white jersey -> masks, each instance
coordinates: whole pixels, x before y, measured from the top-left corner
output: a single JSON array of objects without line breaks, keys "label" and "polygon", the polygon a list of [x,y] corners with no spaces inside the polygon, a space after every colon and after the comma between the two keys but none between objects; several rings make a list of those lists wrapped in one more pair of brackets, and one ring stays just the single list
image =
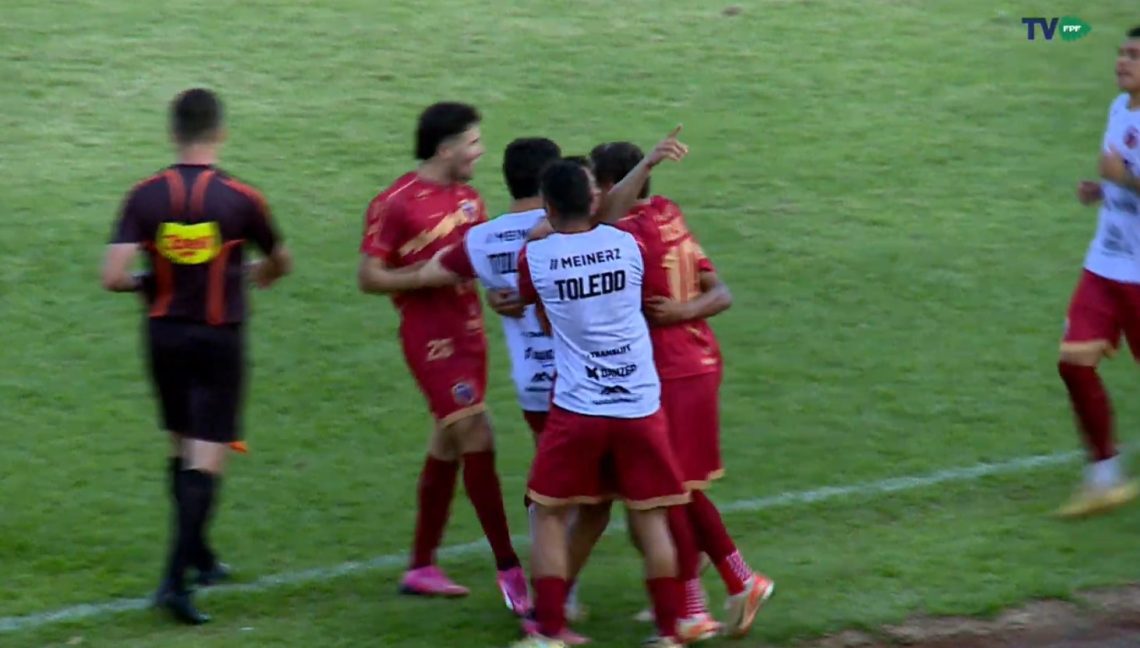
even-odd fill
[{"label": "white jersey", "polygon": [[[1104,199],[1099,211],[1097,230],[1087,253],[1084,267],[1091,272],[1111,280],[1127,283],[1140,283],[1140,195],[1108,181],[1101,181]],[[1128,110],[1129,95],[1121,94],[1112,104],[1109,110],[1108,122],[1101,150],[1107,152],[1110,147],[1122,155],[1133,174],[1140,175],[1140,109]]]},{"label": "white jersey", "polygon": [[543,306],[553,331],[557,375],[553,401],[558,407],[578,414],[629,419],[647,417],[660,408],[660,386],[647,324],[642,312],[642,289],[644,277],[644,260],[638,244],[632,235],[610,226],[599,226],[587,232],[572,234],[556,233],[528,244],[525,250],[529,279]]},{"label": "white jersey", "polygon": [[[466,251],[479,281],[486,289],[518,291],[517,261],[528,234],[545,216],[545,210],[538,209],[524,212],[506,214],[471,228],[464,238]],[[520,406],[525,411],[548,412],[554,380],[554,360],[553,341],[541,328],[536,313],[536,306],[527,306],[522,318],[501,317],[506,343],[510,357],[512,377]]]}]

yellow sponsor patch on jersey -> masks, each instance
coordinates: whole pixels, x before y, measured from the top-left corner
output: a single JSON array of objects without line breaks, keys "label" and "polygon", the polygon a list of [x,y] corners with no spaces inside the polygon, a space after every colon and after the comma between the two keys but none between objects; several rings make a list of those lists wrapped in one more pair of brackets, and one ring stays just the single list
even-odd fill
[{"label": "yellow sponsor patch on jersey", "polygon": [[161,224],[158,233],[157,249],[165,257],[176,264],[193,265],[208,263],[217,256],[221,248],[220,231],[217,223],[211,221],[191,224],[168,222]]}]

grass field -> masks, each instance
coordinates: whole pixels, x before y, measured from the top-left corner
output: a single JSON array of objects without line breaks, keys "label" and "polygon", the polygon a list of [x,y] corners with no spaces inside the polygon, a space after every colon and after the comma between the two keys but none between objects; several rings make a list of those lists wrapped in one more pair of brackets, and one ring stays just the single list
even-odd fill
[{"label": "grass field", "polygon": [[[678,201],[734,291],[736,306],[714,323],[729,360],[723,398],[727,478],[712,494],[724,503],[1072,450],[1077,444],[1054,363],[1064,310],[1096,215],[1073,200],[1075,181],[1090,174],[1113,88],[1112,58],[1121,33],[1138,20],[1132,1],[1055,4],[969,0],[744,1],[738,16],[694,0],[539,2],[208,1],[186,5],[126,1],[9,0],[0,29],[0,196],[5,212],[0,239],[0,431],[0,623],[82,604],[145,596],[157,582],[167,530],[163,452],[138,352],[139,312],[134,299],[101,293],[96,272],[117,205],[130,183],[170,161],[164,138],[164,105],[180,88],[208,83],[227,99],[232,135],[223,166],[266,192],[297,257],[297,271],[277,291],[255,295],[254,379],[247,423],[253,454],[233,461],[214,538],[245,581],[405,552],[410,540],[415,482],[430,420],[401,360],[391,306],[356,293],[354,276],[363,207],[376,191],[411,166],[411,132],[417,110],[438,99],[455,97],[481,106],[488,152],[475,181],[493,212],[508,205],[497,168],[502,147],[516,135],[550,135],[571,153],[617,137],[649,145],[681,121],[692,157],[657,174],[654,188]],[[1063,461],[929,486],[740,509],[726,518],[750,560],[778,580],[778,592],[747,642],[786,643],[848,627],[872,627],[917,613],[986,615],[1020,601],[1138,579],[1138,509],[1078,524],[1060,524],[1045,515],[1076,485],[1078,463]],[[179,646],[506,646],[517,630],[493,591],[493,565],[485,553],[467,552],[447,564],[476,594],[462,602],[429,602],[395,597],[396,567],[209,596],[202,604],[217,620],[201,630],[184,630],[149,612],[131,611],[68,622],[39,621],[0,633],[0,645]],[[619,534],[606,539],[584,580],[582,596],[595,615],[580,628],[601,646],[633,646],[648,630],[627,620],[645,601],[634,554]],[[520,494],[532,448],[514,405],[497,324],[492,324],[492,400],[513,531],[526,532]],[[1066,15],[1078,9],[1094,32],[1079,42],[1027,42],[1020,16]],[[1120,360],[1106,370],[1126,439],[1140,421],[1134,367]],[[481,537],[471,508],[459,499],[447,543],[468,543]]]}]

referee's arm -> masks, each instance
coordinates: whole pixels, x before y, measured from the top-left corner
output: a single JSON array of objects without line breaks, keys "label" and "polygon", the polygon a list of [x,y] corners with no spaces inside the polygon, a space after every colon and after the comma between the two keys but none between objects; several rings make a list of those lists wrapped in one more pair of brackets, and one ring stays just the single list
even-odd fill
[{"label": "referee's arm", "polygon": [[112,292],[136,292],[141,289],[145,275],[132,273],[130,269],[133,265],[138,249],[137,244],[130,243],[128,244],[113,244],[109,245],[105,256],[102,273],[102,284],[105,289]]},{"label": "referee's arm", "polygon": [[137,194],[132,194],[125,202],[105,254],[102,270],[102,285],[104,289],[113,292],[136,292],[142,288],[144,276],[131,273],[141,240],[140,221],[138,214]]},{"label": "referee's arm", "polygon": [[248,270],[255,284],[262,289],[268,288],[292,271],[293,263],[292,256],[286,247],[269,209],[263,198],[259,194],[254,206],[254,211],[249,221],[247,237],[252,240],[264,256],[261,260],[250,263]]}]

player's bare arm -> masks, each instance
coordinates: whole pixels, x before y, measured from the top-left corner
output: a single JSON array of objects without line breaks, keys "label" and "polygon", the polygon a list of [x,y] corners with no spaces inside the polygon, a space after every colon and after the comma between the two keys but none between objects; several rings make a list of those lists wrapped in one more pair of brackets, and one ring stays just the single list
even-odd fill
[{"label": "player's bare arm", "polygon": [[363,254],[358,270],[358,285],[361,292],[368,294],[390,294],[423,288],[425,287],[418,272],[426,263],[422,262],[405,267],[391,268],[383,260]]},{"label": "player's bare arm", "polygon": [[730,308],[732,303],[732,296],[727,286],[715,272],[702,272],[700,275],[701,291],[700,295],[688,301],[680,301],[664,297],[652,297],[646,300],[644,310],[647,320],[654,325],[661,326],[711,318]]},{"label": "player's bare arm", "polygon": [[108,245],[102,269],[102,284],[105,289],[112,292],[135,292],[141,289],[142,285],[143,275],[132,273],[131,269],[133,265],[138,252],[138,245],[134,243],[117,243]]},{"label": "player's bare arm", "polygon": [[552,226],[547,218],[543,218],[531,229],[526,238],[526,242],[543,239],[554,232],[553,226]]},{"label": "player's bare arm", "polygon": [[1140,179],[1132,172],[1123,156],[1113,148],[1102,154],[1099,166],[1099,171],[1102,178],[1122,187],[1135,192],[1140,192]]},{"label": "player's bare arm", "polygon": [[598,211],[598,222],[614,224],[627,214],[636,203],[641,189],[649,178],[651,170],[660,163],[666,160],[681,161],[688,153],[688,146],[676,139],[683,127],[678,125],[620,181],[603,197],[601,206]]}]

